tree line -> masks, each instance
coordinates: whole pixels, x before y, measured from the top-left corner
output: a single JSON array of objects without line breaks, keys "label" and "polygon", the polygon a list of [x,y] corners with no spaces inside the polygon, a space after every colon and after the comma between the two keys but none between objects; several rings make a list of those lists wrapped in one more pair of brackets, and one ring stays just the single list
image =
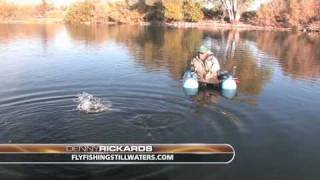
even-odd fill
[{"label": "tree line", "polygon": [[39,5],[19,5],[11,3],[5,0],[0,0],[0,21],[11,20],[23,20],[27,18],[59,18],[67,23],[76,24],[83,23],[87,24],[98,23],[128,23],[151,22],[199,22],[209,20],[218,21],[218,22],[235,24],[239,23],[247,23],[257,25],[283,27],[305,27],[311,25],[320,26],[320,1],[316,0],[268,0],[261,7],[250,12],[249,7],[259,0],[122,0],[109,2],[101,0],[80,0],[68,6],[57,6],[49,0],[43,0]]}]

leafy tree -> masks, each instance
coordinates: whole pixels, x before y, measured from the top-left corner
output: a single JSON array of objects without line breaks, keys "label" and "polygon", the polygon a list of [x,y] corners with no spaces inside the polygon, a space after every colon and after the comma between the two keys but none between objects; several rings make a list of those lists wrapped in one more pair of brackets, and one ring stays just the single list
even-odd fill
[{"label": "leafy tree", "polygon": [[317,0],[310,0],[306,1],[300,0],[272,0],[264,5],[258,10],[257,15],[256,22],[263,25],[276,25],[274,26],[281,25],[279,26],[297,27],[306,26],[314,21],[318,21],[320,16],[320,2]]},{"label": "leafy tree", "polygon": [[195,22],[202,20],[204,16],[202,11],[200,3],[197,2],[193,0],[186,0],[188,1],[184,1],[183,8],[184,15],[184,19],[188,21]]},{"label": "leafy tree", "polygon": [[16,12],[16,7],[11,3],[10,3],[5,0],[0,0],[0,18],[1,20],[11,18],[13,15],[14,17],[15,10]]},{"label": "leafy tree", "polygon": [[162,2],[165,9],[164,12],[165,19],[169,21],[180,21],[184,19],[183,8],[182,9],[183,4],[183,0],[163,0]]},{"label": "leafy tree", "polygon": [[83,23],[90,22],[93,20],[95,12],[95,4],[89,1],[85,1],[83,2],[79,2],[72,5],[68,8],[66,18],[65,17],[66,22],[71,23]]}]

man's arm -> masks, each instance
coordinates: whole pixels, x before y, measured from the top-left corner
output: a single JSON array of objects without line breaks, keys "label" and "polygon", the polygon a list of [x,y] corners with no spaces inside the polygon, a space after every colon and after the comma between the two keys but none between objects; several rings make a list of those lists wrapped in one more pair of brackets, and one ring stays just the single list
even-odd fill
[{"label": "man's arm", "polygon": [[216,57],[212,56],[212,61],[213,65],[211,69],[212,74],[213,73],[217,73],[220,69],[220,64]]},{"label": "man's arm", "polygon": [[195,60],[194,57],[191,61],[190,66],[190,70],[194,72],[195,72]]},{"label": "man's arm", "polygon": [[191,71],[196,73],[198,78],[198,81],[202,82],[203,80],[203,76],[199,70],[198,68],[197,70],[197,66],[200,65],[196,63],[199,63],[197,59],[195,58],[193,58],[190,64],[190,67]]}]

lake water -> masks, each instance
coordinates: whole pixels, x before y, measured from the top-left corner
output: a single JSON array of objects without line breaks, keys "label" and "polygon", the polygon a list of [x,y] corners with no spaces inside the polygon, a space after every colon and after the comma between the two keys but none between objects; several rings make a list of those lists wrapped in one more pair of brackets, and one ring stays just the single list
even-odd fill
[{"label": "lake water", "polygon": [[[178,29],[155,27],[125,26],[95,26],[35,25],[0,25],[0,143],[228,143],[234,146],[237,155],[230,165],[126,165],[91,166],[79,165],[0,165],[0,176],[30,179],[35,175],[43,179],[53,175],[70,178],[77,177],[89,178],[107,176],[111,179],[147,179],[151,177],[161,179],[289,179],[319,179],[318,163],[320,159],[319,149],[320,125],[320,36],[315,34],[251,31],[246,32],[214,30]],[[211,48],[225,70],[231,70],[236,66],[235,73],[240,82],[237,94],[233,99],[224,98],[219,91],[207,89],[200,91],[196,97],[188,97],[183,93],[181,78],[196,50],[201,44],[205,44]],[[112,103],[113,110],[94,114],[80,113],[74,100],[80,92],[87,92]]]}]

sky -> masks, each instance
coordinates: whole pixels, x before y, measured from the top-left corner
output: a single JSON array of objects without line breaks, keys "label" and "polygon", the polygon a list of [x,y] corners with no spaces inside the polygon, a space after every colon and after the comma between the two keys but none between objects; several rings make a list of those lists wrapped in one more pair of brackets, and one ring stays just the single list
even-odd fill
[{"label": "sky", "polygon": [[255,10],[259,9],[260,6],[265,3],[269,2],[271,0],[255,0],[249,9],[251,10]]},{"label": "sky", "polygon": [[[41,0],[9,0],[7,1],[13,2],[19,4],[37,4],[41,3]],[[76,0],[48,0],[50,1],[56,3],[54,4],[67,5],[72,3]]]}]

